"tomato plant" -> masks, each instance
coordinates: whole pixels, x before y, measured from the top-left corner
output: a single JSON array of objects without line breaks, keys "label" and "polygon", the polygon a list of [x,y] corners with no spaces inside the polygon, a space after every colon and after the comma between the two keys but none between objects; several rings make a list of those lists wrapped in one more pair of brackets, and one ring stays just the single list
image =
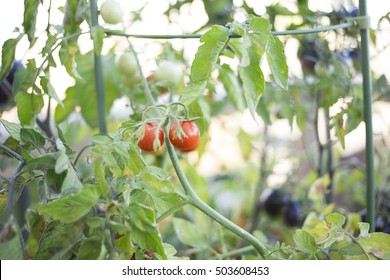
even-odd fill
[{"label": "tomato plant", "polygon": [[[365,175],[360,158],[348,159],[342,151],[353,145],[350,137],[363,121],[363,90],[359,79],[361,48],[356,27],[343,21],[353,21],[357,11],[347,8],[329,12],[317,12],[304,0],[292,11],[281,3],[267,5],[243,1],[226,6],[226,1],[168,1],[159,21],[156,13],[151,21],[169,23],[169,28],[154,26],[155,34],[144,34],[148,10],[156,10],[151,0],[141,7],[131,1],[122,9],[116,1],[105,1],[98,11],[95,0],[27,0],[22,23],[3,44],[0,77],[2,83],[0,101],[13,100],[14,109],[1,107],[0,159],[0,259],[8,259],[256,259],[390,259],[390,235],[383,233],[389,229],[388,162],[388,147],[385,133],[375,158],[382,165],[375,170],[382,191],[378,193],[378,232],[372,232],[364,217],[358,215],[365,207]],[[178,29],[177,23],[187,17],[196,16],[186,12],[190,6],[204,4],[203,16],[196,18],[187,29]],[[385,100],[390,95],[386,75],[375,77],[376,100]],[[281,18],[300,19],[287,22],[285,36],[275,32]],[[324,32],[313,28],[325,22],[345,26]],[[99,13],[107,24],[117,24],[115,30],[99,24]],[[370,35],[375,46],[382,28],[378,29]],[[286,47],[291,43],[299,48],[293,55]],[[165,34],[167,30],[181,30],[179,35]],[[12,70],[21,59],[24,66],[17,71]],[[296,35],[299,29],[309,29],[309,33]],[[3,86],[7,82],[7,91],[4,99]],[[257,15],[255,11],[265,11],[265,15]],[[43,19],[45,26],[36,23]],[[379,24],[386,22],[386,15]]]}]

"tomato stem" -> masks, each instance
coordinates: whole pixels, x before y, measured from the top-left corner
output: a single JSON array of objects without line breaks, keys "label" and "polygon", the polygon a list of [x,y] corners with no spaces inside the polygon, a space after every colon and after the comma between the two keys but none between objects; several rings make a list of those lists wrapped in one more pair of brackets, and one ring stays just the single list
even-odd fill
[{"label": "tomato stem", "polygon": [[265,251],[264,247],[258,239],[245,230],[229,220],[225,217],[212,208],[200,199],[194,191],[185,174],[181,167],[179,160],[173,146],[169,140],[169,134],[166,128],[165,129],[166,145],[172,164],[188,198],[189,203],[212,219],[251,244],[261,256],[265,259]]}]

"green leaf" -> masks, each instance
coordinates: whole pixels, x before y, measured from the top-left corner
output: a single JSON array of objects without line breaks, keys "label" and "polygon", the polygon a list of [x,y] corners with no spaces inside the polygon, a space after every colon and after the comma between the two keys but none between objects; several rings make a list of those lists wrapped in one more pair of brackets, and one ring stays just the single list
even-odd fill
[{"label": "green leaf", "polygon": [[21,141],[20,134],[21,126],[18,124],[12,123],[5,120],[1,118],[0,117],[0,122],[2,123],[4,127],[13,139],[17,140],[19,142]]},{"label": "green leaf", "polygon": [[189,260],[189,258],[184,256],[182,257],[176,257],[177,251],[174,246],[170,245],[172,244],[165,243],[163,244],[167,255],[167,259],[170,260]]},{"label": "green leaf", "polygon": [[169,193],[159,192],[151,190],[147,190],[147,191],[150,195],[154,203],[154,207],[155,207],[157,213],[162,214],[169,210],[170,209],[174,206],[182,201],[182,199],[177,194],[173,193]]},{"label": "green leaf", "polygon": [[207,80],[203,80],[205,81],[194,82],[190,84],[191,85],[185,87],[180,97],[180,102],[188,106],[189,105],[196,100],[205,93],[206,88],[207,84]]},{"label": "green leaf", "polygon": [[46,153],[44,155],[26,160],[26,165],[27,169],[31,171],[40,170],[45,170],[49,169],[54,168],[56,161],[58,157],[58,153]]},{"label": "green leaf", "polygon": [[43,216],[39,215],[35,210],[29,209],[28,209],[26,213],[26,218],[28,222],[30,231],[28,242],[27,244],[28,250],[29,255],[35,255],[38,249],[40,239],[45,230],[46,225],[46,221],[45,221]]},{"label": "green leaf", "polygon": [[343,240],[334,244],[330,247],[332,259],[352,259],[357,258],[362,259],[366,259],[362,250],[358,245],[350,242],[350,241]]},{"label": "green leaf", "polygon": [[223,64],[219,69],[219,79],[223,84],[226,91],[228,97],[234,106],[235,108],[241,112],[243,111],[245,106],[244,101],[244,94],[242,90],[242,87],[237,77],[229,65],[225,64]]},{"label": "green leaf", "polygon": [[80,180],[77,172],[74,168],[73,166],[69,168],[67,172],[64,180],[61,187],[61,192],[64,196],[65,195],[76,193],[83,189],[83,185]]},{"label": "green leaf", "polygon": [[104,236],[93,236],[82,241],[80,247],[79,252],[77,258],[79,260],[95,260],[106,259],[107,249],[104,243]]},{"label": "green leaf", "polygon": [[177,235],[181,242],[187,245],[194,247],[199,247],[203,248],[208,246],[209,241],[207,236],[202,232],[200,231],[198,226],[195,225],[195,224],[183,219],[179,218],[174,218],[173,221],[174,228]]},{"label": "green leaf", "polygon": [[226,27],[220,26],[215,25],[200,38],[200,42],[203,43],[198,49],[193,62],[191,66],[191,73],[190,77],[192,83],[200,82],[208,79],[211,73],[215,67],[220,54],[225,47],[229,39],[229,31]]},{"label": "green leaf", "polygon": [[93,39],[94,44],[94,48],[95,52],[97,55],[101,55],[102,50],[103,46],[103,40],[105,36],[105,32],[103,27],[99,26],[98,27],[94,27],[91,31],[92,41]]},{"label": "green leaf", "polygon": [[180,100],[183,104],[189,105],[200,97],[205,91],[209,77],[216,66],[219,56],[226,46],[229,39],[229,30],[225,27],[215,25],[201,37],[200,42],[204,44],[199,47],[191,66],[191,75],[190,73],[191,84],[184,88]]},{"label": "green leaf", "polygon": [[[82,79],[76,80],[76,84],[68,89],[66,93],[67,97],[64,101],[64,109],[57,107],[56,112],[56,120],[63,120],[78,106],[80,106],[82,116],[91,127],[98,127],[98,118],[94,71],[93,52],[89,52],[84,55],[77,55],[77,71]],[[106,102],[106,111],[108,112],[114,102],[115,99],[119,98],[121,94],[119,76],[115,62],[115,56],[112,54],[102,57],[104,72],[104,79]]]},{"label": "green leaf", "polygon": [[72,249],[74,245],[81,241],[84,237],[83,238],[83,233],[85,226],[82,222],[67,224],[62,224],[58,222],[51,222],[46,226],[42,236],[40,240],[38,249],[33,259],[44,260],[50,260],[67,259],[66,254]]},{"label": "green leaf", "polygon": [[286,57],[283,50],[284,48],[283,44],[278,37],[274,36],[270,36],[267,46],[266,51],[266,55],[268,64],[276,82],[279,86],[286,90],[288,89],[288,66],[286,61]]},{"label": "green leaf", "polygon": [[69,169],[70,168],[69,159],[65,152],[66,151],[61,151],[60,150],[59,155],[56,161],[54,169],[56,173],[56,174],[60,174],[65,171]]},{"label": "green leaf", "polygon": [[82,80],[82,78],[77,70],[76,58],[76,54],[78,54],[79,50],[77,43],[72,44],[64,41],[59,51],[59,55],[62,65],[64,65],[67,72],[70,76],[77,80]]},{"label": "green leaf", "polygon": [[131,203],[128,212],[129,216],[128,221],[130,225],[131,229],[131,234],[130,236],[132,241],[137,244],[143,249],[156,253],[162,257],[163,259],[167,258],[162,241],[160,233],[159,234],[155,220],[154,211],[150,208],[144,205],[137,203]]},{"label": "green leaf", "polygon": [[99,160],[95,160],[93,163],[94,172],[96,180],[97,185],[99,190],[99,192],[103,198],[108,198],[109,193],[109,189],[108,185],[106,181],[105,174],[104,166],[103,162]]},{"label": "green leaf", "polygon": [[140,174],[140,178],[142,182],[147,188],[151,188],[157,191],[170,192],[174,191],[173,190],[173,185],[169,179],[169,175],[161,169],[157,167],[151,166],[147,166],[142,170]]},{"label": "green leaf", "polygon": [[342,111],[334,116],[333,118],[332,116],[332,123],[331,127],[334,128],[335,128],[335,133],[338,138],[343,149],[345,149],[345,140],[346,130],[344,118],[345,113]]},{"label": "green leaf", "polygon": [[52,98],[63,108],[64,108],[64,105],[62,101],[58,96],[50,81],[50,77],[48,73],[45,73],[45,76],[42,76],[40,77],[41,79],[40,83],[44,92],[46,93]]},{"label": "green leaf", "polygon": [[56,106],[54,117],[56,123],[59,123],[65,120],[75,109],[77,104],[78,104],[77,91],[77,87],[73,86],[74,87],[69,87],[66,91],[66,96],[64,100],[62,101],[63,105],[63,107],[60,105]]},{"label": "green leaf", "polygon": [[[13,92],[15,96],[19,91],[29,92],[33,84],[34,86],[36,76],[39,74],[35,60],[36,59],[29,59],[26,64],[26,68],[19,68],[14,77],[13,86]],[[37,89],[36,85],[33,90]]]},{"label": "green leaf", "polygon": [[266,124],[271,125],[272,121],[271,120],[269,108],[270,108],[266,102],[266,98],[265,100],[264,95],[262,95],[257,105],[257,107],[256,111]]},{"label": "green leaf", "polygon": [[307,232],[303,230],[297,229],[293,236],[294,243],[299,250],[303,252],[311,255],[316,253],[318,249],[318,247],[316,243],[314,238]]},{"label": "green leaf", "polygon": [[229,45],[239,57],[240,61],[239,68],[238,66],[239,75],[243,83],[245,100],[250,111],[253,117],[255,117],[257,105],[262,94],[263,94],[265,87],[265,82],[263,73],[260,67],[260,60],[261,58],[259,50],[252,47],[258,45],[257,41],[253,40],[251,36],[245,33],[242,39],[232,39],[229,43]]},{"label": "green leaf", "polygon": [[137,150],[133,148],[129,150],[129,153],[130,157],[127,163],[126,172],[130,173],[128,174],[134,176],[140,173],[140,172],[144,167],[145,166],[144,161],[143,161],[141,156]]},{"label": "green leaf", "polygon": [[25,33],[26,34],[27,34],[30,45],[32,45],[35,37],[36,21],[38,10],[38,5],[39,7],[40,0],[24,0],[24,14],[23,25]]},{"label": "green leaf", "polygon": [[342,228],[342,227],[345,223],[346,219],[344,216],[338,213],[331,213],[325,217],[326,222],[330,224],[330,228]]},{"label": "green leaf", "polygon": [[21,91],[19,92],[18,92],[15,98],[17,105],[17,110],[19,119],[21,124],[24,125],[32,125],[36,122],[35,121],[36,116],[40,113],[44,105],[44,101],[42,96],[39,96],[34,94],[30,94],[26,92],[22,91]]},{"label": "green leaf", "polygon": [[257,105],[259,101],[261,95],[264,91],[265,85],[263,73],[259,65],[260,61],[259,57],[255,53],[255,52],[248,48],[247,53],[249,59],[249,63],[246,67],[239,66],[239,71],[240,77],[243,83],[244,89],[244,94],[247,105],[253,117],[255,118]]},{"label": "green leaf", "polygon": [[198,118],[195,122],[199,128],[201,137],[203,137],[207,136],[208,129],[211,121],[211,109],[209,104],[204,98],[200,98],[195,101],[197,102],[193,102],[188,106],[189,112],[189,117],[192,118]]},{"label": "green leaf", "polygon": [[0,81],[4,79],[8,74],[10,71],[15,57],[15,53],[16,47],[18,41],[15,39],[9,39],[4,42],[4,43],[2,47],[2,58],[0,74]]},{"label": "green leaf", "polygon": [[385,233],[379,232],[373,232],[375,233],[371,233],[369,238],[358,238],[359,242],[368,253],[372,254],[376,257],[380,259],[383,259],[390,260],[390,235]]},{"label": "green leaf", "polygon": [[359,237],[368,238],[369,238],[370,234],[369,233],[369,229],[370,225],[368,223],[360,222],[357,224],[359,225],[360,233],[359,232]]},{"label": "green leaf", "polygon": [[47,204],[43,205],[38,208],[38,212],[44,215],[47,215],[55,220],[58,220],[65,223],[72,223],[77,221],[87,214],[91,209],[99,200],[99,196],[96,187],[85,187],[78,193],[69,195],[53,201]]},{"label": "green leaf", "polygon": [[42,135],[43,132],[37,130],[32,128],[21,128],[20,131],[20,137],[23,142],[30,144],[36,148],[43,148],[43,147],[45,144],[45,139]]},{"label": "green leaf", "polygon": [[3,260],[21,260],[24,258],[23,255],[23,250],[22,245],[20,241],[19,235],[15,235],[13,238],[5,242],[1,243],[0,244],[0,259]]}]

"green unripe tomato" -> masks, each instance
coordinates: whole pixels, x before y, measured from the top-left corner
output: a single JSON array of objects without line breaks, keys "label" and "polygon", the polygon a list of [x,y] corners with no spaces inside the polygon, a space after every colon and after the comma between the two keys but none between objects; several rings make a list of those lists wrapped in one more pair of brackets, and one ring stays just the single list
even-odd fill
[{"label": "green unripe tomato", "polygon": [[122,82],[126,87],[131,88],[135,86],[136,85],[141,83],[142,79],[139,73],[140,72],[136,72],[130,75],[120,75],[120,78]]},{"label": "green unripe tomato", "polygon": [[100,13],[104,21],[109,24],[117,24],[121,22],[123,17],[123,11],[121,6],[119,2],[112,0],[107,0],[101,5],[100,9]]},{"label": "green unripe tomato", "polygon": [[154,74],[155,80],[158,82],[165,83],[173,85],[178,85],[182,78],[182,72],[180,69],[178,64],[174,62],[165,60],[161,62],[158,67]]},{"label": "green unripe tomato", "polygon": [[117,63],[118,71],[119,71],[121,75],[128,76],[135,75],[133,74],[138,72],[137,61],[135,56],[134,53],[130,52],[124,52],[119,58]]}]

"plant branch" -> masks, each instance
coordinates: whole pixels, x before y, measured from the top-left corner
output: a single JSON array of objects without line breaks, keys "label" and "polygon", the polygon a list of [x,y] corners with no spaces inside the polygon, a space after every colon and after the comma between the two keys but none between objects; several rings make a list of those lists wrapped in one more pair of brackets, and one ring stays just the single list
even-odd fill
[{"label": "plant branch", "polygon": [[16,185],[16,181],[21,172],[21,171],[25,164],[24,160],[22,158],[22,161],[20,161],[18,166],[16,170],[10,183],[9,189],[8,192],[7,211],[9,217],[13,216],[13,201],[14,193]]},{"label": "plant branch", "polygon": [[346,231],[346,235],[351,238],[352,242],[356,244],[362,251],[367,259],[368,260],[370,260],[370,257],[368,253],[357,239],[358,238],[356,238],[351,234],[347,232]]},{"label": "plant branch", "polygon": [[183,187],[185,192],[189,199],[189,203],[208,216],[212,219],[251,244],[262,257],[265,258],[265,251],[263,246],[259,240],[248,232],[226,218],[201,200],[194,191],[192,187],[184,173],[179,162],[179,160],[172,144],[170,143],[166,127],[165,129],[166,143],[167,149],[172,163],[180,182]]},{"label": "plant branch", "polygon": [[225,253],[219,254],[212,258],[213,259],[217,259],[221,260],[229,257],[237,255],[241,255],[241,254],[250,252],[254,251],[254,247],[252,246],[247,246],[245,247],[244,247],[230,251]]},{"label": "plant branch", "polygon": [[259,199],[262,192],[266,187],[267,179],[269,175],[269,171],[267,165],[268,154],[267,152],[269,140],[268,137],[268,124],[264,123],[263,133],[262,138],[264,139],[264,143],[260,153],[261,153],[260,158],[260,162],[259,179],[256,186],[254,197],[253,213],[251,226],[250,227],[249,232],[253,232],[257,227],[259,221],[259,217],[261,205]]},{"label": "plant branch", "polygon": [[83,147],[78,154],[75,159],[73,165],[75,166],[77,163],[83,152],[87,150],[89,148],[93,146],[94,145],[88,145],[84,147]]},{"label": "plant branch", "polygon": [[156,223],[159,223],[167,217],[182,209],[184,206],[189,204],[189,201],[185,200],[182,201],[176,204],[171,208],[169,209],[158,217],[157,216]]},{"label": "plant branch", "polygon": [[19,161],[20,162],[24,161],[22,157],[22,156],[5,146],[6,145],[0,144],[0,149],[4,150],[7,154],[13,157]]},{"label": "plant branch", "polygon": [[326,132],[327,144],[329,144],[327,148],[328,155],[327,160],[327,171],[329,175],[330,183],[329,181],[328,191],[325,198],[328,204],[332,202],[333,191],[334,183],[334,168],[333,151],[333,147],[330,143],[332,142],[331,137],[331,132],[330,122],[329,109],[326,109],[325,115],[326,125]]}]

